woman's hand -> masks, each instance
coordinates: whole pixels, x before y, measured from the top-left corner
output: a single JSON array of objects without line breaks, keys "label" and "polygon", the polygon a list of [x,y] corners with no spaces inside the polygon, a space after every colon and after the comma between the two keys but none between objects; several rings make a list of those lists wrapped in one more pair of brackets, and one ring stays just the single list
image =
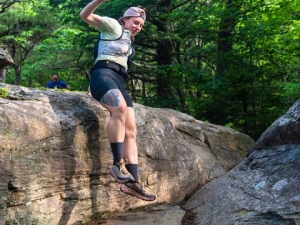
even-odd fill
[{"label": "woman's hand", "polygon": [[84,7],[80,13],[80,15],[81,19],[85,21],[87,23],[98,28],[100,28],[100,27],[102,23],[102,17],[93,13],[96,8],[102,3],[110,0],[94,0]]}]

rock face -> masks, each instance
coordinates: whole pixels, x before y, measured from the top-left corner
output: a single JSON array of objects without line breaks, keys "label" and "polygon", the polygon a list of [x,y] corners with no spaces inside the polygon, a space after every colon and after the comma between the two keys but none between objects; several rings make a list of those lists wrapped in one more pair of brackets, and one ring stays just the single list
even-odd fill
[{"label": "rock face", "polygon": [[[109,119],[109,112],[103,108],[93,99],[81,93],[48,91],[29,89],[23,87],[0,84],[0,88],[8,89],[8,98],[0,98],[0,225],[15,224],[84,224],[93,217],[100,218],[107,216],[114,212],[123,212],[129,209],[154,205],[177,204],[193,191],[211,180],[221,176],[244,159],[255,142],[247,136],[228,128],[198,121],[192,117],[172,110],[152,108],[141,105],[135,104],[138,134],[139,162],[140,176],[145,183],[146,190],[157,195],[157,200],[153,202],[145,202],[130,196],[126,195],[119,191],[119,186],[108,173],[112,163],[112,158],[105,131],[106,124]],[[182,216],[182,210],[174,211],[173,207],[160,221],[173,215]]]},{"label": "rock face", "polygon": [[270,128],[265,131],[255,145],[249,156],[236,167],[225,175],[211,182],[194,194],[184,206],[185,209],[195,214],[196,218],[193,224],[214,225],[220,224],[225,225],[240,224],[283,225],[281,224],[300,225],[300,148],[299,144],[300,118],[300,101],[297,101],[285,115],[276,120]]},{"label": "rock face", "polygon": [[0,48],[0,69],[4,68],[5,67],[14,63],[13,59],[11,57],[7,51],[2,48]]},{"label": "rock face", "polygon": [[298,101],[289,109],[287,113],[274,122],[261,136],[253,148],[258,150],[261,149],[265,149],[270,147],[289,144],[293,144],[300,145],[300,127],[299,122],[300,124],[300,118],[299,101]]}]

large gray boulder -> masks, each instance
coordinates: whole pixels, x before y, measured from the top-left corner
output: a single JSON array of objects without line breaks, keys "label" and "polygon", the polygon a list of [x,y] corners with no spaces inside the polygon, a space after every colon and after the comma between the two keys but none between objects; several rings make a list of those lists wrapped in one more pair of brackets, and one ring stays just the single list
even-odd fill
[{"label": "large gray boulder", "polygon": [[195,214],[195,220],[192,224],[205,225],[220,225],[244,224],[267,225],[300,225],[300,148],[299,144],[300,136],[300,101],[297,101],[289,110],[286,114],[274,122],[262,135],[255,145],[248,157],[232,170],[225,175],[209,183],[193,195],[184,206],[184,209],[189,211]]},{"label": "large gray boulder", "polygon": [[14,62],[9,53],[4,49],[0,47],[0,70],[5,67],[14,63]]},{"label": "large gray boulder", "polygon": [[[218,126],[196,120],[191,116],[171,110],[153,108],[135,104],[138,135],[139,161],[140,175],[145,184],[146,190],[157,195],[157,200],[153,202],[146,202],[124,194],[119,191],[119,186],[108,173],[112,163],[112,158],[105,130],[106,124],[109,119],[109,112],[100,106],[98,102],[82,93],[48,91],[42,91],[23,87],[0,84],[0,88],[6,89],[8,97],[0,99],[0,224],[84,224],[92,218],[105,218],[110,217],[115,213],[123,213],[127,211],[157,205],[175,205],[180,203],[192,192],[200,186],[223,175],[229,170],[242,161],[253,147],[254,141],[246,135],[222,126]],[[165,213],[159,213],[154,209],[152,215],[157,215],[155,223],[164,224],[173,215],[177,215],[170,221],[179,221],[185,212],[181,209],[170,207]],[[139,221],[145,221],[151,217],[141,217]]]}]

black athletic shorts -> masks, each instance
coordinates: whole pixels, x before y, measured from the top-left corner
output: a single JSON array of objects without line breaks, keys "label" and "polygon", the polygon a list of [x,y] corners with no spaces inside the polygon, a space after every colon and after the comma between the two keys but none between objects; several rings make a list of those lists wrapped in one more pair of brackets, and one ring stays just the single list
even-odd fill
[{"label": "black athletic shorts", "polygon": [[126,85],[125,80],[121,75],[112,69],[108,68],[98,68],[94,69],[91,75],[90,86],[90,90],[92,95],[96,100],[100,102],[101,99],[109,90],[114,89],[119,89],[123,96],[127,104],[127,107],[133,107],[133,103],[131,97],[126,89]]}]

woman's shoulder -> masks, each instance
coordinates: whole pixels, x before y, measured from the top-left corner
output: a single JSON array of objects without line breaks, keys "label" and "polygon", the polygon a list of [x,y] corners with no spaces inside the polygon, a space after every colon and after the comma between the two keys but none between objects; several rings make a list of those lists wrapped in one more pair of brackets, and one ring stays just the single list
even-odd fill
[{"label": "woman's shoulder", "polygon": [[100,28],[100,31],[104,33],[117,34],[115,35],[120,36],[122,33],[122,27],[116,19],[108,17],[103,17],[102,22],[102,24]]}]

